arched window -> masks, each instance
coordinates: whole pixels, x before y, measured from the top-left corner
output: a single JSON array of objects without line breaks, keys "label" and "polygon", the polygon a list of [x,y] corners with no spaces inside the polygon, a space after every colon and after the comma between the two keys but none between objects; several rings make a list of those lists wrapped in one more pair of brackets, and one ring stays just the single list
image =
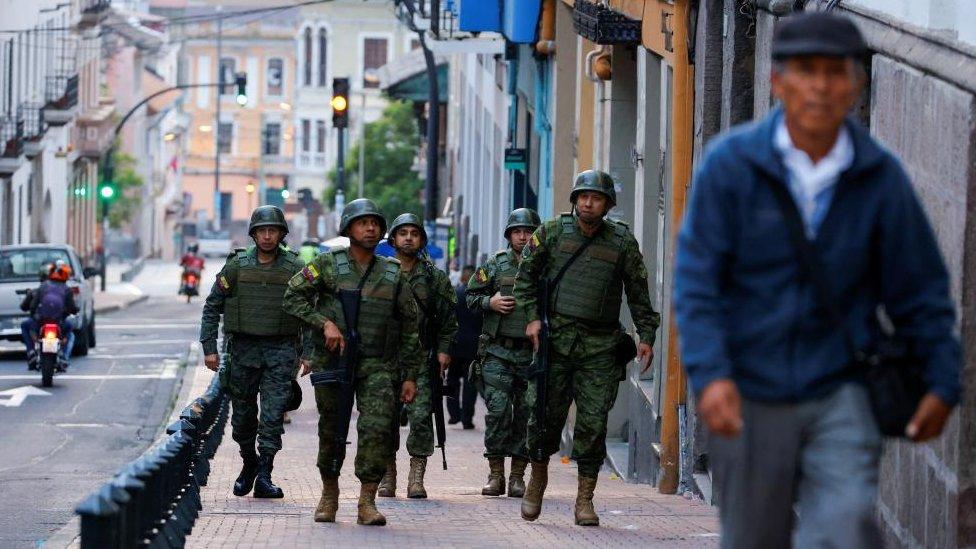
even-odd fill
[{"label": "arched window", "polygon": [[304,57],[303,61],[304,65],[303,74],[303,84],[306,86],[312,86],[312,70],[313,54],[312,29],[307,27],[304,32]]},{"label": "arched window", "polygon": [[327,60],[328,42],[326,30],[325,28],[320,28],[318,32],[318,87],[325,87],[327,79]]}]

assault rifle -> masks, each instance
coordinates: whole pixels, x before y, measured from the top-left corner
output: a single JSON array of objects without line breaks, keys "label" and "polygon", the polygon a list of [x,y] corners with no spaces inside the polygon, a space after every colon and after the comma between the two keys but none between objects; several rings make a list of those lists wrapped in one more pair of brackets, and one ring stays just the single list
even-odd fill
[{"label": "assault rifle", "polygon": [[333,418],[334,422],[332,439],[333,449],[326,468],[329,476],[337,476],[344,461],[354,399],[356,374],[360,361],[359,350],[361,341],[358,329],[358,321],[361,293],[360,289],[339,289],[336,297],[341,306],[346,326],[345,335],[345,348],[338,356],[335,368],[311,374],[311,382],[313,386],[337,386],[339,393],[339,406]]},{"label": "assault rifle", "polygon": [[438,322],[433,283],[434,281],[433,268],[428,261],[422,261],[428,274],[429,288],[429,294],[424,312],[426,316],[427,323],[425,336],[428,352],[426,361],[431,391],[431,412],[434,417],[434,423],[437,446],[441,450],[443,469],[447,471],[446,451],[445,447],[446,437],[446,429],[443,400],[444,396],[444,389],[437,352],[437,332]]},{"label": "assault rifle", "polygon": [[543,461],[549,456],[545,449],[545,442],[547,435],[546,406],[550,364],[550,321],[549,316],[551,296],[553,287],[552,281],[547,278],[541,278],[538,284],[537,294],[539,319],[541,323],[541,329],[539,335],[539,345],[535,355],[530,374],[535,383],[536,391],[536,397],[534,405],[534,411],[536,422],[536,427],[539,433],[535,447],[529,449],[530,459],[539,462]]}]

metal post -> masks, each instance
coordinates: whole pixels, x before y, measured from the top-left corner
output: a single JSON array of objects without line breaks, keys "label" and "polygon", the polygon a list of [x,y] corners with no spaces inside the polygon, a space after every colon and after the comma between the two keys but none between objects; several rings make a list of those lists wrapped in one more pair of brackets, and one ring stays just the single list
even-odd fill
[{"label": "metal post", "polygon": [[[108,201],[100,197],[99,198],[101,205],[102,239],[100,250],[100,267],[101,271],[100,278],[100,288],[101,292],[106,292],[107,263],[107,256],[106,252],[107,242],[107,234],[109,226],[108,215]],[[97,185],[96,190],[97,193]]]},{"label": "metal post", "polygon": [[427,132],[427,158],[425,196],[425,221],[432,222],[436,220],[439,202],[438,164],[439,156],[439,91],[437,67],[433,52],[429,48],[426,42],[424,32],[420,31],[418,35],[424,55],[428,80],[428,109]]},{"label": "metal post", "polygon": [[359,114],[359,155],[358,178],[358,198],[364,198],[365,150],[366,143],[365,132],[365,120],[366,97],[365,90],[361,90],[361,108]]},{"label": "metal post", "polygon": [[[219,231],[221,227],[221,205],[220,182],[220,162],[221,156],[220,145],[220,125],[222,96],[224,89],[223,71],[221,66],[222,52],[222,18],[217,18],[217,53],[218,89],[216,96],[215,123],[213,127],[215,148],[214,181],[214,212],[213,227],[215,231]],[[216,6],[216,12],[222,11],[222,6]]]},{"label": "metal post", "polygon": [[258,189],[259,195],[257,199],[257,204],[260,206],[265,205],[266,199],[266,192],[267,186],[265,170],[265,154],[266,148],[270,142],[267,127],[262,130],[259,157],[259,182]]},{"label": "metal post", "polygon": [[346,128],[338,128],[338,137],[337,146],[338,150],[337,155],[337,180],[336,185],[338,190],[345,192],[345,169],[344,162],[345,134]]}]

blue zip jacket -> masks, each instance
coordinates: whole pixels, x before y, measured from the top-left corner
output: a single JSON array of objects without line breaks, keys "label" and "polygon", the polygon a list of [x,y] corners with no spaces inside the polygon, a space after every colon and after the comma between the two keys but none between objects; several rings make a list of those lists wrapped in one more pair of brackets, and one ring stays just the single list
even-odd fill
[{"label": "blue zip jacket", "polygon": [[[822,396],[851,377],[843,333],[832,322],[802,270],[775,198],[763,177],[785,186],[788,172],[773,144],[774,130],[782,111],[776,110],[762,120],[735,129],[709,146],[695,174],[690,203],[679,235],[674,286],[674,308],[679,329],[683,364],[697,393],[715,379],[732,379],[746,398],[770,402],[797,402]],[[858,348],[866,348],[880,336],[876,310],[882,304],[900,336],[907,339],[924,361],[929,388],[951,406],[959,400],[961,349],[955,333],[955,307],[949,296],[949,278],[930,225],[906,173],[894,155],[883,148],[853,119],[846,122],[856,152],[852,166],[839,177],[830,206],[814,241],[832,291]]]}]

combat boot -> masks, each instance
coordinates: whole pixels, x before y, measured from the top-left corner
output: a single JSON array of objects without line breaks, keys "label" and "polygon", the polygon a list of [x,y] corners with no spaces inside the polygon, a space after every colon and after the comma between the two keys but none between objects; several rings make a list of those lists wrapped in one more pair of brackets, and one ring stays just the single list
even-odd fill
[{"label": "combat boot", "polygon": [[513,458],[511,462],[511,468],[507,490],[508,497],[520,498],[524,496],[525,490],[524,473],[528,462],[520,458]]},{"label": "combat boot", "polygon": [[537,519],[541,513],[541,509],[543,497],[548,481],[548,460],[541,462],[532,462],[531,474],[529,483],[526,489],[521,505],[521,515],[524,520],[529,521],[533,521]]},{"label": "combat boot", "polygon": [[396,492],[396,477],[397,473],[395,459],[388,466],[385,474],[379,484],[378,493],[378,497],[396,497],[395,490]]},{"label": "combat boot", "polygon": [[234,496],[245,496],[251,492],[258,472],[258,457],[252,446],[251,449],[241,448],[240,454],[243,460],[243,465],[239,475],[234,483],[233,492]]},{"label": "combat boot", "polygon": [[361,487],[361,492],[358,504],[358,511],[357,524],[364,525],[382,526],[386,524],[386,518],[377,509],[375,503],[375,498],[378,487],[378,483],[363,483]]},{"label": "combat boot", "polygon": [[498,496],[503,494],[505,489],[505,472],[504,457],[493,457],[488,459],[490,471],[487,482],[482,489],[482,495],[489,496]]},{"label": "combat boot", "polygon": [[578,526],[599,526],[599,518],[594,509],[593,500],[594,491],[597,481],[597,477],[590,477],[578,476],[578,492],[575,504],[575,521]]},{"label": "combat boot", "polygon": [[329,478],[322,474],[323,490],[319,502],[315,510],[314,517],[314,522],[334,522],[338,508],[339,487],[337,478]]},{"label": "combat boot", "polygon": [[254,497],[259,498],[273,498],[271,499],[283,498],[283,491],[272,482],[271,477],[271,473],[273,469],[273,462],[274,456],[261,454],[259,458],[258,471],[254,487]]},{"label": "combat boot", "polygon": [[407,494],[408,498],[416,498],[423,499],[428,497],[424,486],[424,478],[427,461],[427,457],[411,457],[410,462],[410,469],[408,477],[408,481]]}]

